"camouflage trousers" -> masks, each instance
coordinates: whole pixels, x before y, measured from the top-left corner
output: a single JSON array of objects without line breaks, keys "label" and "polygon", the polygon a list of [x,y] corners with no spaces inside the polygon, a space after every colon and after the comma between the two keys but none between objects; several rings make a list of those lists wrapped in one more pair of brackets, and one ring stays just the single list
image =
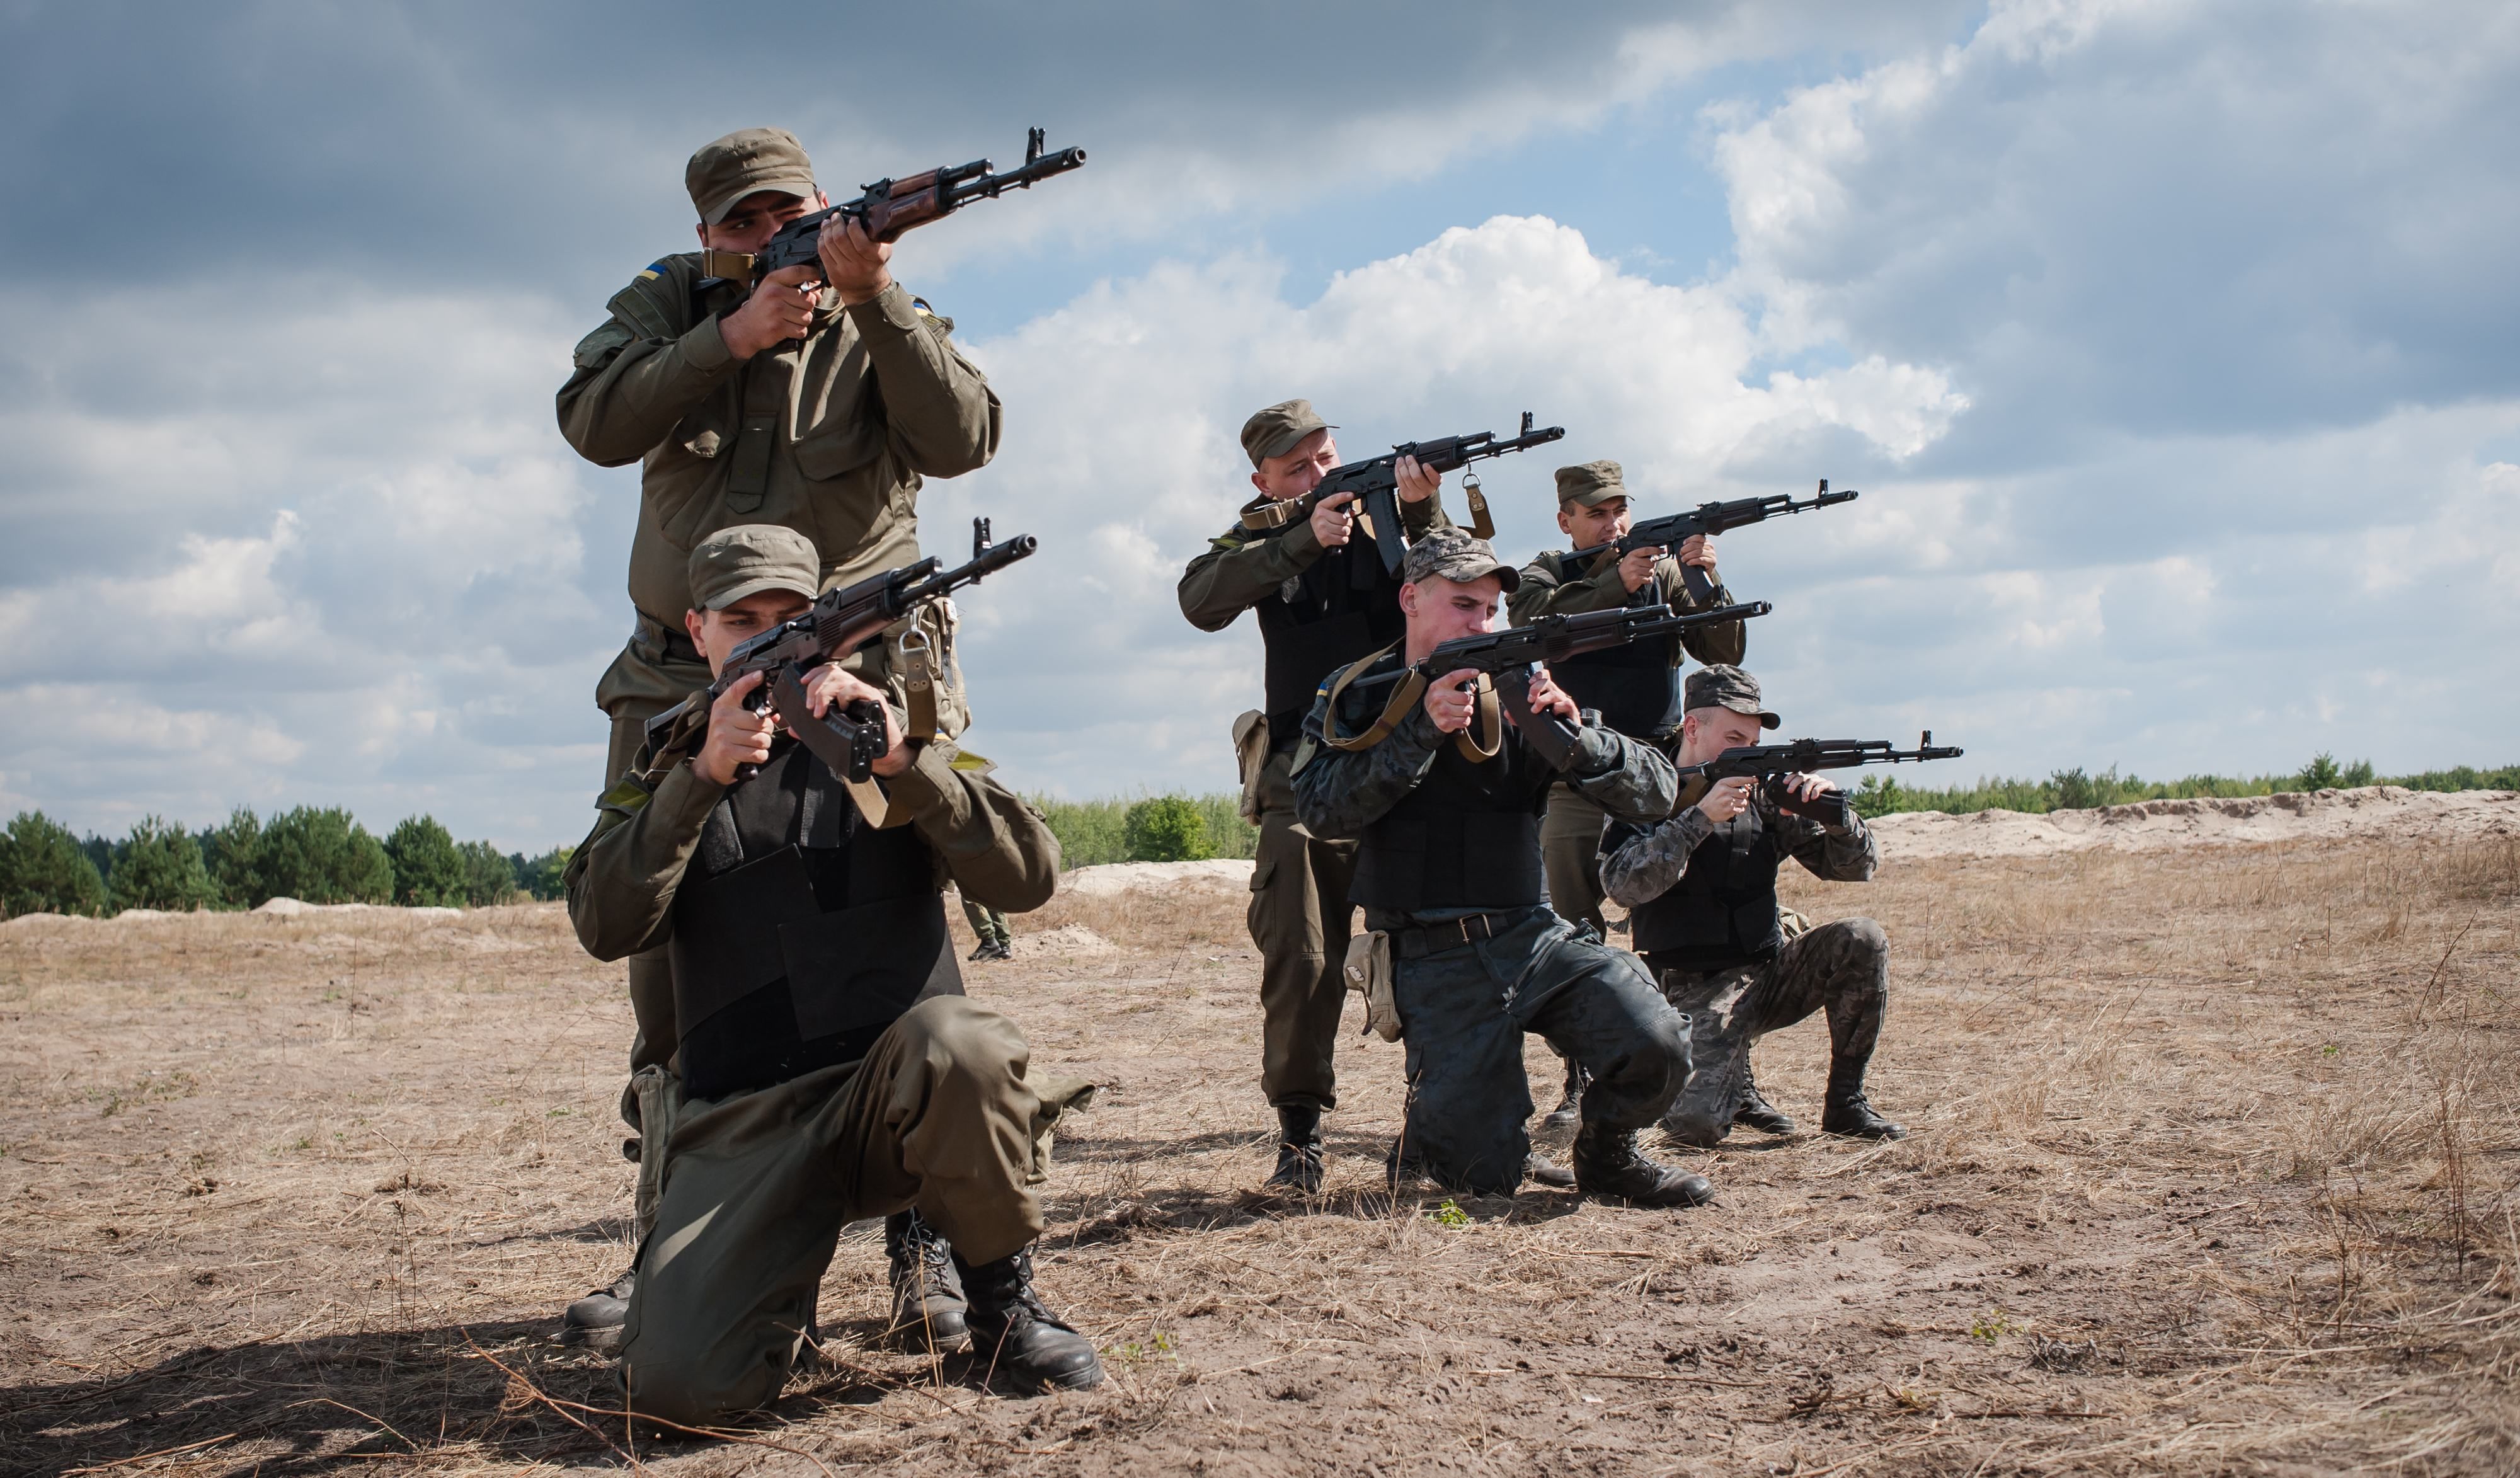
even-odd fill
[{"label": "camouflage trousers", "polygon": [[1539,907],[1496,918],[1501,928],[1492,936],[1414,959],[1406,955],[1407,929],[1394,930],[1393,993],[1405,1039],[1409,1097],[1399,1160],[1448,1187],[1472,1193],[1510,1193],[1519,1186],[1530,1147],[1526,1125],[1533,1111],[1523,1058],[1524,1035],[1537,1034],[1594,1075],[1580,1104],[1584,1123],[1634,1131],[1653,1124],[1688,1076],[1691,1024],[1658,995],[1640,962]]},{"label": "camouflage trousers", "polygon": [[1844,1076],[1858,1087],[1879,1037],[1886,1008],[1888,963],[1886,935],[1874,920],[1861,917],[1821,925],[1790,940],[1772,961],[1708,972],[1656,967],[1664,998],[1691,1019],[1691,1069],[1685,1087],[1661,1118],[1665,1129],[1680,1142],[1706,1147],[1727,1138],[1750,1078],[1750,1048],[1757,1038],[1824,1010],[1831,1038],[1833,1087]]}]

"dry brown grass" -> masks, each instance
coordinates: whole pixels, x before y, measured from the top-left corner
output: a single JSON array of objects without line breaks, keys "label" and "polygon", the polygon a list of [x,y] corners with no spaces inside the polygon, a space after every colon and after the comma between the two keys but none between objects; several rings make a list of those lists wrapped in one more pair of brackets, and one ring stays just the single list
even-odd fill
[{"label": "dry brown grass", "polygon": [[[1916,1132],[1895,1146],[1752,1138],[1691,1159],[1719,1182],[1720,1205],[1688,1215],[1602,1209],[1554,1192],[1462,1204],[1380,1191],[1379,1152],[1397,1121],[1398,1049],[1368,1041],[1345,1051],[1329,1193],[1309,1206],[1257,1194],[1268,1161],[1242,896],[1209,888],[1058,902],[1019,927],[1083,926],[1117,944],[975,971],[972,988],[1024,1022],[1041,1063],[1109,1085],[1060,1143],[1043,1282],[1109,1354],[1104,1390],[1028,1403],[983,1395],[959,1360],[933,1364],[872,1346],[882,1305],[880,1249],[862,1232],[844,1239],[824,1293],[828,1363],[736,1444],[637,1438],[589,1411],[610,1406],[603,1362],[547,1343],[559,1305],[621,1265],[628,1186],[611,1108],[626,1025],[613,971],[582,960],[554,911],[492,911],[431,925],[384,916],[15,928],[0,936],[8,1101],[0,1152],[0,1261],[14,1304],[0,1373],[0,1467],[148,1472],[464,1471],[658,1462],[705,1472],[876,1465],[911,1472],[2106,1472],[2507,1471],[2515,1464],[2515,1063],[2511,1034],[2520,846],[2406,843],[1912,864],[1865,889],[1797,883],[1805,912],[1881,918],[1899,955],[1874,1097]],[[1814,1118],[1825,1046],[1816,1022],[1762,1045],[1761,1079],[1787,1109]],[[1536,1097],[1553,1061],[1534,1047]]]}]

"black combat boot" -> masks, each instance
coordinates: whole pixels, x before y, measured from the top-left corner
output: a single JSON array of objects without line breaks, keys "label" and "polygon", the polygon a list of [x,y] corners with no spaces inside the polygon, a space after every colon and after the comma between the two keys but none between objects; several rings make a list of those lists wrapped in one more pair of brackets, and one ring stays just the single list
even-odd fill
[{"label": "black combat boot", "polygon": [[991,1263],[974,1267],[956,1254],[953,1258],[968,1299],[967,1314],[972,1356],[996,1372],[1003,1373],[1025,1394],[1039,1394],[1052,1388],[1088,1389],[1100,1384],[1103,1373],[1093,1346],[1072,1328],[1050,1314],[1032,1289],[1029,1248]]},{"label": "black combat boot", "polygon": [[1897,1140],[1906,1137],[1904,1127],[1875,1113],[1862,1089],[1866,1063],[1833,1062],[1829,1075],[1822,1126],[1823,1133],[1838,1136],[1878,1140]]},{"label": "black combat boot", "polygon": [[884,1238],[893,1297],[891,1339],[912,1349],[948,1348],[960,1345],[967,1336],[966,1298],[948,1239],[911,1209],[886,1218]]},{"label": "black combat boot", "polygon": [[636,1268],[625,1272],[607,1287],[597,1289],[571,1303],[565,1311],[560,1344],[582,1346],[607,1354],[618,1349],[626,1323],[628,1304],[635,1287]]},{"label": "black combat boot", "polygon": [[1562,1101],[1542,1120],[1543,1126],[1552,1129],[1564,1129],[1576,1127],[1580,1118],[1580,1099],[1592,1077],[1578,1060],[1570,1056],[1564,1059],[1565,1074]]},{"label": "black combat boot", "polygon": [[1524,1166],[1524,1178],[1537,1184],[1556,1188],[1572,1188],[1576,1184],[1576,1178],[1573,1172],[1562,1164],[1537,1152],[1527,1154]]},{"label": "black combat boot", "polygon": [[1768,1102],[1745,1067],[1740,1102],[1733,1115],[1733,1123],[1776,1136],[1792,1135],[1798,1129],[1794,1120]]},{"label": "black combat boot", "polygon": [[1636,1132],[1588,1123],[1581,1128],[1573,1144],[1572,1161],[1577,1187],[1587,1196],[1650,1208],[1698,1206],[1713,1198],[1713,1187],[1704,1177],[1660,1164],[1644,1156],[1636,1145]]},{"label": "black combat boot", "polygon": [[1311,1105],[1282,1105],[1277,1108],[1282,1130],[1276,1168],[1265,1184],[1269,1186],[1289,1187],[1308,1194],[1320,1191],[1324,1179],[1324,1159],[1319,1129],[1321,1110]]}]

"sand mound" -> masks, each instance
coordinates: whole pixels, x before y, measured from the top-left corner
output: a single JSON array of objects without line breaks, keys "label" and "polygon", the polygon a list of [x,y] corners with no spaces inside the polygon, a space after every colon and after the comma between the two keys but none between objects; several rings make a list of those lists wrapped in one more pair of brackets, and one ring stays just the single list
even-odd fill
[{"label": "sand mound", "polygon": [[1013,950],[1016,958],[1074,958],[1106,956],[1118,953],[1119,947],[1087,926],[1071,923],[1036,934],[1017,933],[1013,941]]},{"label": "sand mound", "polygon": [[1082,868],[1061,875],[1058,892],[1080,896],[1110,896],[1133,890],[1162,890],[1185,886],[1247,890],[1254,862],[1248,859],[1220,859],[1191,862],[1111,864]]},{"label": "sand mound", "polygon": [[293,898],[274,897],[250,912],[255,914],[283,918],[294,918],[309,914],[339,913],[366,911],[389,912],[399,918],[414,920],[462,918],[464,910],[442,907],[396,908],[363,903],[329,905],[310,904]]},{"label": "sand mound", "polygon": [[2343,839],[2470,840],[2485,837],[2520,837],[2520,791],[2428,792],[2384,785],[2256,797],[2157,800],[2120,806],[2034,815],[1992,810],[1966,815],[1911,812],[1874,821],[1886,859],[2030,856],[2088,849],[2143,850],[2186,845]]}]

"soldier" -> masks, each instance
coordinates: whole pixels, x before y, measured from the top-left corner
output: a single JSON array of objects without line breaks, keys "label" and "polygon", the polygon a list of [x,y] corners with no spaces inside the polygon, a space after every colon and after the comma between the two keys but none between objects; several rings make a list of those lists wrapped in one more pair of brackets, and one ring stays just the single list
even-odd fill
[{"label": "soldier", "polygon": [[[1312,1192],[1323,1184],[1320,1117],[1336,1104],[1332,1053],[1347,990],[1339,972],[1349,936],[1354,843],[1313,835],[1297,821],[1287,770],[1309,705],[1325,674],[1399,638],[1398,580],[1387,573],[1374,540],[1392,534],[1361,522],[1351,494],[1325,498],[1308,517],[1269,527],[1272,512],[1308,494],[1339,462],[1331,430],[1305,399],[1266,407],[1245,422],[1240,438],[1258,493],[1238,522],[1189,564],[1178,588],[1186,618],[1204,631],[1223,631],[1245,609],[1255,610],[1265,649],[1266,746],[1250,779],[1260,830],[1246,919],[1262,961],[1263,1091],[1281,1122],[1277,1165],[1267,1184]],[[1446,522],[1437,495],[1441,477],[1404,457],[1397,465],[1403,538],[1415,540]]]},{"label": "soldier", "polygon": [[[915,501],[923,477],[953,477],[987,464],[998,443],[1002,411],[984,379],[950,343],[951,327],[892,279],[890,246],[832,221],[820,231],[820,265],[785,268],[747,284],[704,274],[701,252],[671,254],[651,264],[608,302],[608,318],[576,346],[572,374],[556,398],[561,431],[576,451],[601,467],[645,462],[627,587],[637,615],[633,636],[600,681],[595,699],[612,723],[603,783],[619,780],[641,742],[644,722],[709,680],[684,630],[687,555],[711,532],[739,523],[787,524],[818,544],[825,589],[918,558]],[[802,147],[785,130],[756,128],[726,135],[694,154],[685,172],[702,248],[755,252],[786,223],[827,204]],[[893,694],[919,739],[956,737],[968,721],[947,628],[932,616],[897,627],[847,664]],[[663,958],[641,956],[628,964],[636,1029],[622,1116],[639,1129],[640,1074],[661,1075],[677,1045],[670,975]],[[571,1334],[618,1327],[628,1291],[626,1277],[570,1307]]]},{"label": "soldier", "polygon": [[1012,958],[1011,929],[1005,912],[981,904],[967,897],[962,900],[965,915],[975,935],[977,946],[967,959],[971,962],[1005,961]]},{"label": "soldier", "polygon": [[[963,998],[940,892],[945,881],[987,905],[1028,911],[1052,896],[1059,847],[1037,814],[992,779],[953,767],[951,746],[905,739],[900,715],[886,702],[887,752],[873,766],[890,816],[871,826],[845,784],[775,722],[742,706],[760,678],[741,680],[713,704],[697,753],[640,754],[634,768],[603,795],[597,828],[571,860],[568,907],[582,944],[600,960],[670,950],[679,1028],[679,1106],[648,1134],[664,1139],[661,1196],[641,1253],[622,1347],[622,1376],[632,1410],[688,1424],[763,1404],[776,1396],[812,1328],[817,1287],[847,1221],[915,1208],[952,1241],[975,1353],[1027,1391],[1097,1384],[1102,1373],[1092,1346],[1043,1307],[1032,1290],[1029,1249],[1044,1225],[1033,1189],[1043,1106],[1027,1080],[1028,1047],[1012,1022]],[[824,569],[809,542],[788,528],[746,524],[705,539],[691,560],[691,642],[713,670],[742,639],[807,608]],[[808,680],[811,711],[883,693],[833,663]]]},{"label": "soldier", "polygon": [[[1352,895],[1379,939],[1370,953],[1390,963],[1389,993],[1406,1045],[1410,1092],[1403,1140],[1393,1150],[1393,1176],[1418,1168],[1447,1187],[1474,1193],[1511,1193],[1526,1172],[1530,1106],[1522,1036],[1536,1033],[1593,1071],[1573,1150],[1574,1182],[1587,1194],[1648,1206],[1696,1206],[1712,1195],[1706,1180],[1645,1159],[1634,1142],[1678,1093],[1689,1066],[1689,1023],[1658,995],[1636,959],[1562,921],[1546,904],[1538,839],[1541,810],[1554,775],[1524,743],[1494,690],[1466,669],[1433,680],[1361,690],[1354,683],[1423,660],[1438,643],[1487,630],[1517,574],[1483,541],[1452,528],[1434,530],[1408,553],[1401,595],[1404,640],[1334,674],[1311,709],[1292,774],[1301,822],[1321,837],[1361,837]],[[1566,778],[1614,816],[1641,819],[1668,814],[1676,788],[1670,766],[1655,749],[1606,728],[1586,724]],[[1532,683],[1533,704],[1576,720],[1577,706],[1542,673]]]},{"label": "soldier", "polygon": [[[1521,569],[1521,586],[1507,602],[1509,620],[1519,626],[1551,614],[1570,614],[1632,604],[1664,605],[1686,612],[1733,603],[1716,572],[1715,541],[1703,535],[1688,538],[1677,552],[1645,546],[1619,558],[1575,564],[1569,553],[1544,552]],[[1606,725],[1633,738],[1662,743],[1681,721],[1679,671],[1691,654],[1702,663],[1739,663],[1746,649],[1746,622],[1698,627],[1665,640],[1583,654],[1556,664],[1552,675],[1580,707],[1598,710]],[[1589,923],[1606,939],[1598,853],[1606,814],[1568,784],[1552,785],[1542,831],[1543,860],[1552,906],[1568,921]],[[1557,523],[1573,550],[1594,550],[1627,535],[1633,512],[1619,462],[1603,460],[1556,470]],[[1563,1098],[1549,1122],[1572,1125],[1582,1085],[1582,1069],[1570,1060]],[[1689,592],[1682,566],[1700,568],[1715,589],[1703,603]]]},{"label": "soldier", "polygon": [[[1792,1133],[1795,1124],[1765,1101],[1749,1075],[1749,1050],[1756,1038],[1825,1009],[1832,1050],[1822,1126],[1824,1133],[1870,1139],[1901,1139],[1904,1129],[1871,1110],[1863,1082],[1880,1031],[1887,995],[1887,939],[1876,921],[1861,917],[1817,926],[1787,941],[1779,925],[1776,874],[1788,855],[1823,880],[1868,881],[1879,866],[1878,841],[1850,807],[1840,827],[1786,812],[1751,778],[1718,782],[1697,801],[1657,824],[1612,824],[1601,842],[1608,896],[1633,910],[1634,942],[1672,1003],[1693,1020],[1693,1071],[1664,1119],[1665,1128],[1685,1144],[1713,1145],[1738,1122],[1776,1134]],[[1682,768],[1711,760],[1728,748],[1754,744],[1780,720],[1762,708],[1759,684],[1736,666],[1716,665],[1689,674],[1676,760]],[[1822,776],[1795,775],[1784,783],[1791,795],[1808,800],[1838,789]]]}]

